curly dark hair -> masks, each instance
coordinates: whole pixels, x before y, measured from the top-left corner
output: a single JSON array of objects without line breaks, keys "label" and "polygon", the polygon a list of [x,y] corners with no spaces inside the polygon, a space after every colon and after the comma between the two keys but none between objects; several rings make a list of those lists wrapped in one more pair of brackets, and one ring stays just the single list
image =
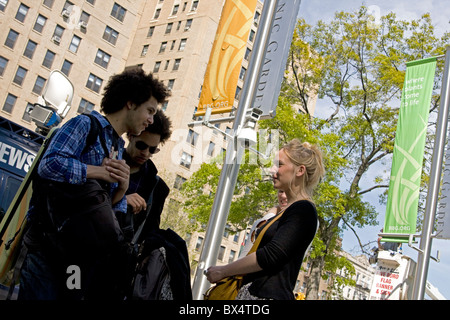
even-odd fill
[{"label": "curly dark hair", "polygon": [[104,94],[101,101],[101,111],[106,114],[110,114],[121,110],[128,102],[132,102],[138,106],[147,101],[153,96],[159,103],[163,103],[170,95],[170,91],[162,82],[155,78],[151,73],[146,74],[142,68],[134,68],[123,71],[122,73],[113,75],[104,89]]},{"label": "curly dark hair", "polygon": [[153,118],[154,119],[152,124],[148,125],[145,130],[146,131],[152,133],[161,135],[160,136],[160,140],[161,144],[164,144],[170,137],[172,133],[171,126],[172,126],[172,122],[171,121],[160,108],[159,108]]}]

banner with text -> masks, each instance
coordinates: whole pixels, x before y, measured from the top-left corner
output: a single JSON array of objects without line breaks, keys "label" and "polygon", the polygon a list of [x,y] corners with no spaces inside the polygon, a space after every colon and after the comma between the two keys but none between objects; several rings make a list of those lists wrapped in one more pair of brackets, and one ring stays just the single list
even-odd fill
[{"label": "banner with text", "polygon": [[[436,58],[429,58],[408,63],[402,92],[402,96],[394,147],[384,227],[383,233],[408,234],[414,234],[416,230],[416,224],[422,168],[430,105],[436,66]],[[408,242],[407,238],[385,237],[382,241]]]},{"label": "banner with text", "polygon": [[212,107],[212,114],[223,113],[231,112],[233,106],[237,84],[241,68],[247,45],[248,37],[253,20],[256,8],[257,0],[227,0],[224,6],[209,60],[206,71],[198,107],[194,116],[201,116],[205,114],[208,107]]},{"label": "banner with text", "polygon": [[[441,195],[438,206],[436,216],[436,238],[441,239],[450,239],[450,144],[447,145],[446,153],[444,158],[445,164],[443,172],[443,177],[442,188],[440,194]],[[450,136],[448,132],[447,136]]]},{"label": "banner with text", "polygon": [[292,41],[293,35],[297,20],[301,0],[279,0],[277,6],[271,27],[271,33],[265,51],[263,68],[260,72],[258,79],[258,84],[255,98],[254,107],[262,110],[261,120],[275,117],[277,104],[283,78],[286,68],[286,64]]}]

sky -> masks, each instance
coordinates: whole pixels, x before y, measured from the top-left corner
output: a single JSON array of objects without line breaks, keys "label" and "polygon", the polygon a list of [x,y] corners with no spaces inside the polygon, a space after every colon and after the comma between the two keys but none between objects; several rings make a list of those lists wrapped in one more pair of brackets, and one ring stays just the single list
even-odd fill
[{"label": "sky", "polygon": [[[374,14],[379,14],[382,16],[392,12],[396,13],[397,18],[403,20],[419,19],[423,13],[430,13],[432,21],[435,26],[435,31],[438,36],[442,35],[446,31],[450,31],[450,7],[447,0],[384,0],[380,1],[370,0],[365,1],[359,0],[302,0],[299,11],[298,17],[304,18],[306,22],[311,25],[315,25],[318,20],[326,21],[331,21],[334,17],[335,12],[342,11],[352,12],[364,5],[371,9]],[[435,287],[437,287],[440,292],[446,299],[450,300],[450,240],[432,239],[432,246],[431,255],[436,256],[438,249],[440,252],[440,263],[430,259],[428,271],[427,280]],[[376,241],[378,234],[384,223],[384,218],[385,206],[379,205],[377,195],[373,194],[370,198],[365,198],[373,205],[377,207],[379,211],[379,226],[367,227],[356,230],[363,244],[372,241]],[[348,252],[355,255],[361,254],[356,238],[351,231],[345,231],[343,238],[343,249]],[[403,253],[411,257],[414,261],[418,261],[418,252],[406,244],[403,244]],[[316,115],[327,112],[325,103],[319,100],[316,106]],[[414,246],[419,247],[419,242]],[[372,246],[376,246],[375,242]]]}]

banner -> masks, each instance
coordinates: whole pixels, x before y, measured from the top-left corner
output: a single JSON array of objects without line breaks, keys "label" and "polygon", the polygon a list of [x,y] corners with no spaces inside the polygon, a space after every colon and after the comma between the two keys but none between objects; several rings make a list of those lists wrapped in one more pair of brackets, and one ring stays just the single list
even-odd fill
[{"label": "banner", "polygon": [[233,107],[235,94],[238,80],[242,65],[242,61],[246,50],[248,37],[253,20],[256,8],[257,0],[227,0],[224,6],[209,60],[206,71],[198,107],[194,116],[200,116],[204,115],[208,107],[212,107],[212,114],[222,113],[226,113],[231,111]]},{"label": "banner", "polygon": [[[441,239],[450,239],[450,145],[448,143],[446,153],[444,158],[445,164],[443,172],[443,180],[441,192],[440,191],[441,196],[437,210],[436,217],[436,238]],[[450,136],[448,133],[447,136]]]},{"label": "banner", "polygon": [[[429,58],[408,63],[404,83],[394,146],[393,157],[387,203],[384,228],[383,233],[410,234],[416,233],[416,224],[421,177],[425,142],[436,64],[436,58]],[[382,241],[408,242],[408,238],[396,238],[386,237]]]},{"label": "banner", "polygon": [[289,53],[293,35],[297,20],[301,0],[279,0],[277,6],[271,27],[271,32],[268,43],[265,50],[264,63],[264,69],[259,73],[257,90],[254,105],[254,107],[263,110],[260,119],[272,118],[275,116],[282,80],[285,73],[287,58]]}]

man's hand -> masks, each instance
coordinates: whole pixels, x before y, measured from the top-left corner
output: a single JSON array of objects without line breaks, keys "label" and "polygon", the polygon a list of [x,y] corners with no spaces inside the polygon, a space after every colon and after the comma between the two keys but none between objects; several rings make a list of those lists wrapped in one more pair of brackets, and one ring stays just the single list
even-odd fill
[{"label": "man's hand", "polygon": [[139,194],[135,193],[127,195],[126,196],[127,200],[127,204],[131,206],[133,210],[133,213],[136,214],[140,212],[141,210],[145,210],[147,207],[147,205],[145,199],[140,196]]}]

